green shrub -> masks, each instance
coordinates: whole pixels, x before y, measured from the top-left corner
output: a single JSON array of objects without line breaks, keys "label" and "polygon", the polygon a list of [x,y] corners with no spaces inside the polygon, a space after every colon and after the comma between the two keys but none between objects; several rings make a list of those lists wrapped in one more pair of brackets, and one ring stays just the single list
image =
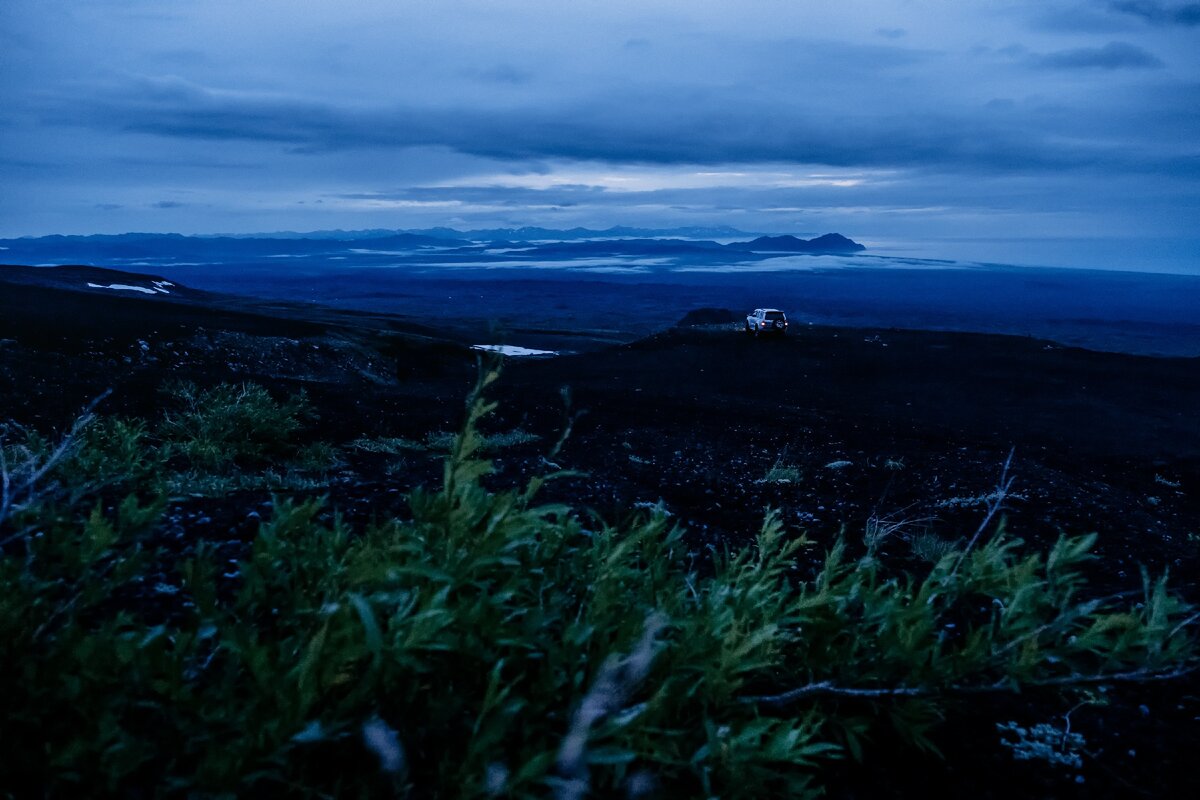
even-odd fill
[{"label": "green shrub", "polygon": [[912,536],[909,541],[911,552],[918,559],[935,564],[945,557],[956,552],[956,547],[955,543],[944,539],[932,533],[925,532]]},{"label": "green shrub", "polygon": [[563,506],[536,504],[542,477],[517,490],[489,491],[478,424],[493,408],[479,396],[495,375],[482,377],[462,433],[453,440],[440,486],[410,494],[411,518],[353,531],[316,502],[279,501],[234,573],[202,546],[180,566],[175,606],[155,609],[138,598],[156,554],[146,548],[160,508],[129,500],[119,508],[17,543],[0,560],[0,680],[10,710],[0,720],[0,770],[50,794],[223,793],[290,796],[561,797],[616,794],[651,775],[666,796],[817,796],[823,763],[848,755],[864,758],[863,740],[876,725],[887,724],[916,746],[932,747],[929,730],[953,699],[1029,686],[1060,687],[1170,675],[1194,657],[1184,606],[1167,592],[1165,581],[1147,579],[1138,605],[1088,599],[1080,571],[1094,537],[1063,538],[1046,555],[1030,554],[1002,531],[917,573],[899,572],[875,555],[852,559],[838,542],[810,580],[795,579],[796,555],[813,545],[769,514],[753,547],[718,555],[700,570],[692,566],[679,528],[657,511],[617,528]]},{"label": "green shrub", "polygon": [[482,451],[492,451],[539,441],[540,437],[522,429],[518,428],[510,431],[505,431],[485,436],[482,443]]},{"label": "green shrub", "polygon": [[203,391],[191,383],[179,383],[169,388],[168,395],[171,406],[159,428],[159,433],[170,448],[170,453],[182,455],[192,467],[209,471],[220,471],[238,467],[255,467],[293,458],[301,451],[295,438],[306,422],[316,418],[302,391],[283,402],[275,401],[265,388],[255,384],[222,384]]},{"label": "green shrub", "polygon": [[119,497],[131,492],[153,497],[161,491],[163,463],[156,448],[149,443],[146,427],[141,421],[110,417],[94,417],[89,410],[72,427],[56,439],[26,428],[11,424],[0,426],[0,526],[11,515],[34,518],[40,513],[66,514],[76,510],[82,501],[99,497]]},{"label": "green shrub", "polygon": [[330,484],[329,476],[290,469],[281,470],[268,469],[256,472],[234,471],[215,473],[200,471],[172,472],[166,482],[166,487],[171,495],[188,495],[215,498],[238,492],[280,492],[312,494],[327,489]]},{"label": "green shrub", "polygon": [[418,442],[398,437],[386,437],[368,438],[364,437],[355,440],[348,445],[349,447],[363,452],[390,455],[400,455],[410,452],[418,452],[426,450],[426,446]]},{"label": "green shrub", "polygon": [[[523,444],[539,441],[539,436],[518,428],[510,431],[500,432],[492,434],[480,434],[478,440],[478,447],[481,452],[490,452]],[[425,449],[436,452],[447,452],[454,447],[457,438],[456,434],[449,432],[435,432],[426,436]]]},{"label": "green shrub", "polygon": [[146,424],[142,420],[111,417],[99,417],[86,428],[79,446],[58,470],[58,477],[77,494],[94,493],[102,489],[111,489],[128,491],[154,489],[160,480],[163,464],[158,450],[152,445]]},{"label": "green shrub", "polygon": [[800,470],[794,466],[786,464],[781,460],[777,460],[767,472],[762,480],[767,483],[794,483],[799,482],[802,476]]},{"label": "green shrub", "polygon": [[297,448],[294,453],[288,461],[288,466],[300,471],[317,472],[326,472],[342,463],[336,448],[325,442],[315,442]]}]

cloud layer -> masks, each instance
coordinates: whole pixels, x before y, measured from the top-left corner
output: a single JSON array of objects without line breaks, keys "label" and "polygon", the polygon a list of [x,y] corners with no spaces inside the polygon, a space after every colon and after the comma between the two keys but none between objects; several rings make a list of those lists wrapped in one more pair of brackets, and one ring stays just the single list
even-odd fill
[{"label": "cloud layer", "polygon": [[0,235],[137,229],[211,231],[460,224],[473,227],[512,224],[652,225],[732,222],[757,230],[811,233],[831,225],[865,237],[907,225],[912,237],[994,236],[1001,227],[1084,238],[1098,233],[1187,237],[1200,208],[1200,58],[1193,43],[1200,5],[1132,0],[1028,0],[1000,5],[929,1],[856,0],[839,7],[763,0],[732,6],[715,0],[586,3],[368,0],[345,7],[277,2],[110,0],[9,0],[0,17],[0,175]]},{"label": "cloud layer", "polygon": [[1059,51],[1043,55],[1035,60],[1039,66],[1055,69],[1133,69],[1160,68],[1165,66],[1160,59],[1141,47],[1125,42],[1114,41],[1099,47],[1086,47]]}]

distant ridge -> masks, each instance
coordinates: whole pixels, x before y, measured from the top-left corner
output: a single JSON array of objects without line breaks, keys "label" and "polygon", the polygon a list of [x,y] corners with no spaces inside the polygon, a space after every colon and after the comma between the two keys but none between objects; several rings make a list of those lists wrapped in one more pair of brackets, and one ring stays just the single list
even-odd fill
[{"label": "distant ridge", "polygon": [[228,242],[239,250],[274,249],[277,242],[290,242],[289,253],[304,247],[298,242],[311,242],[314,250],[331,243],[368,241],[372,244],[405,247],[516,243],[522,246],[569,242],[610,242],[615,239],[633,242],[668,241],[703,247],[725,247],[761,252],[858,252],[866,247],[837,233],[829,233],[807,241],[792,235],[760,235],[748,241],[735,241],[723,246],[712,239],[739,239],[756,235],[727,226],[651,229],[617,226],[601,230],[578,227],[564,230],[535,227],[460,230],[442,227],[406,230],[374,229],[352,230],[325,230],[302,233],[287,231],[269,233],[188,235],[176,233],[131,232],[118,234],[54,235],[0,239],[6,245],[19,247],[38,244],[65,247],[80,246],[131,247],[169,244],[187,250],[208,251],[220,249],[220,242]]},{"label": "distant ridge", "polygon": [[111,235],[56,235],[43,237],[0,240],[4,260],[50,258],[63,263],[70,261],[86,263],[94,259],[213,260],[258,259],[317,255],[339,246],[354,245],[369,241],[373,247],[406,250],[421,248],[440,248],[471,245],[469,241],[393,232],[376,238],[343,240],[298,238],[285,239],[246,237],[241,238],[188,236],[177,234],[132,233]]},{"label": "distant ridge", "polygon": [[[447,228],[427,229],[422,233],[375,230],[368,232],[325,232],[343,238],[322,238],[316,233],[291,238],[270,236],[230,237],[140,233],[109,235],[66,235],[0,240],[0,259],[9,263],[46,264],[84,264],[120,267],[155,267],[161,265],[279,265],[309,263],[385,263],[394,266],[409,261],[447,263],[488,261],[513,265],[539,257],[615,257],[695,260],[714,262],[769,258],[784,254],[854,254],[866,247],[835,232],[806,240],[788,234],[730,241],[727,235],[740,233],[733,228],[684,228],[671,231],[615,227],[601,231],[579,228],[562,231],[531,227],[513,229],[493,229],[462,232]],[[705,233],[714,238],[692,238]]]},{"label": "distant ridge", "polygon": [[837,233],[828,233],[810,240],[801,239],[791,235],[771,236],[763,236],[748,242],[729,245],[732,249],[744,249],[756,252],[834,253],[851,253],[866,250],[865,246]]},{"label": "distant ridge", "polygon": [[[312,241],[316,242],[339,241],[356,241],[362,239],[381,240],[393,240],[398,243],[419,245],[424,244],[444,246],[450,236],[428,236],[399,231],[377,230],[366,236],[367,231],[343,232],[346,237],[340,239],[333,236],[287,232],[274,234],[222,235],[193,235],[174,233],[153,233],[133,232],[117,234],[104,234],[70,235],[56,234],[37,237],[24,237],[0,240],[6,244],[15,245],[35,243],[50,244],[82,244],[175,243],[184,244],[194,242],[207,247],[213,242],[236,241],[241,243],[291,241]],[[456,243],[469,244],[460,235]]]},{"label": "distant ridge", "polygon": [[398,235],[411,235],[442,239],[482,241],[505,240],[546,240],[565,241],[602,238],[650,238],[673,237],[689,239],[729,239],[755,236],[755,233],[747,232],[728,226],[688,226],[672,228],[642,228],[626,226],[615,226],[605,229],[578,227],[567,229],[554,229],[534,226],[463,230],[446,227],[437,227],[418,229],[372,229],[350,230],[335,229],[306,232],[285,231],[248,234],[223,234],[205,235],[199,238],[272,239],[303,239],[348,241],[392,237]]},{"label": "distant ridge", "polygon": [[559,255],[639,255],[660,256],[679,255],[714,256],[731,251],[750,254],[777,253],[818,254],[848,254],[860,252],[866,249],[863,245],[837,233],[830,233],[808,240],[788,235],[759,237],[749,241],[722,244],[709,240],[694,240],[675,238],[619,238],[615,239],[561,240],[533,245],[532,250],[540,254]]}]

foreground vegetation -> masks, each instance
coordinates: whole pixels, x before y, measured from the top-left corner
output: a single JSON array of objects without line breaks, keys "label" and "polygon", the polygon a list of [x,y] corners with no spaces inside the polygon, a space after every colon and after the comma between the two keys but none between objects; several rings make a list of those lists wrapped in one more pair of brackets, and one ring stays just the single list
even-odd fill
[{"label": "foreground vegetation", "polygon": [[[165,549],[161,536],[172,493],[207,480],[248,480],[270,468],[305,475],[337,459],[331,448],[299,447],[294,436],[310,415],[301,397],[278,403],[259,387],[177,388],[163,421],[84,417],[61,443],[10,427],[3,445],[3,500],[0,511],[0,679],[7,707],[0,720],[0,770],[10,785],[51,795],[152,793],[206,795],[524,797],[644,794],[745,797],[816,795],[830,760],[870,758],[869,739],[881,729],[896,731],[913,747],[934,748],[930,732],[947,710],[978,695],[1036,687],[1069,694],[1095,684],[1168,678],[1193,668],[1192,611],[1168,592],[1165,578],[1145,578],[1137,596],[1093,597],[1081,573],[1094,537],[1064,537],[1046,553],[1029,553],[989,517],[972,536],[934,549],[919,569],[888,563],[874,548],[835,543],[814,575],[800,573],[796,558],[815,546],[768,512],[754,547],[695,559],[665,512],[652,510],[618,527],[564,505],[537,501],[547,476],[513,489],[489,488],[486,389],[495,372],[478,382],[461,433],[450,442],[441,486],[411,492],[406,517],[352,530],[318,500],[278,499],[236,566],[221,562],[209,542],[188,542],[182,554]],[[172,579],[148,588],[165,564]]]}]

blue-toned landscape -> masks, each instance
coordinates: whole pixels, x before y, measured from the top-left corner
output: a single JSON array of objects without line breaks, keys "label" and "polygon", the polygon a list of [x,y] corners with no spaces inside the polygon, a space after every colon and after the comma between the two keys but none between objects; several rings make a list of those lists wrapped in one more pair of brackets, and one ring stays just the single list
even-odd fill
[{"label": "blue-toned landscape", "polygon": [[617,228],[603,231],[534,229],[335,232],[293,236],[205,237],[139,235],[13,239],[0,242],[6,260],[28,264],[84,264],[137,272],[144,270],[206,290],[305,302],[419,318],[432,314],[475,329],[499,326],[514,343],[588,348],[592,338],[605,343],[651,334],[696,307],[751,308],[767,299],[804,324],[971,331],[1031,336],[1098,350],[1172,356],[1200,356],[1200,276],[1125,271],[1032,267],[879,254],[839,235],[816,238],[756,236],[731,229],[638,230]]},{"label": "blue-toned landscape", "polygon": [[1200,6],[1190,0],[857,0],[853,3],[499,0],[308,2],[281,0],[4,0],[0,23],[0,798],[730,798],[1174,798],[1200,795],[1200,48]]}]

